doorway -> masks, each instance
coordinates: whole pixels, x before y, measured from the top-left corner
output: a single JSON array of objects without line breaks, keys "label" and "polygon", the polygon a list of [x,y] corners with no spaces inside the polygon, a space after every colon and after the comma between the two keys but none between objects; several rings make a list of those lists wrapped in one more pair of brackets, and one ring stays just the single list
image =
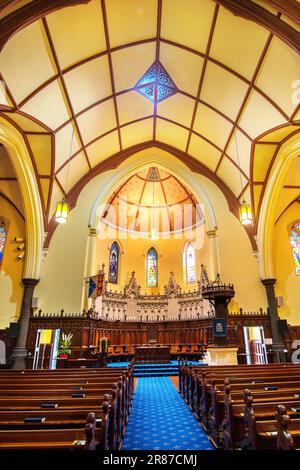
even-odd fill
[{"label": "doorway", "polygon": [[37,332],[33,364],[33,369],[56,369],[57,355],[60,332],[60,329],[38,329]]},{"label": "doorway", "polygon": [[263,326],[253,326],[249,327],[244,325],[244,338],[246,353],[246,360],[247,364],[266,364],[268,363],[266,347],[265,343],[264,330]]}]

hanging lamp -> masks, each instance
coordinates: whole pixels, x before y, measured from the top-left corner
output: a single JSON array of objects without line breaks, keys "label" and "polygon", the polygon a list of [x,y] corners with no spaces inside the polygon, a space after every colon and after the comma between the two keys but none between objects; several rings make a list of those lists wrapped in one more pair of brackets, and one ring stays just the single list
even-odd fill
[{"label": "hanging lamp", "polygon": [[[243,200],[240,206],[239,211],[239,215],[240,223],[243,225],[250,225],[253,223],[253,219],[252,210],[250,204],[247,203],[243,197]],[[236,131],[235,134],[234,139],[235,141],[236,151],[238,162],[240,177],[241,189],[243,192],[242,175],[240,169],[241,169],[240,162],[239,154],[236,136]]]},{"label": "hanging lamp", "polygon": [[[69,217],[70,207],[64,196],[57,204],[55,214],[55,219],[58,223],[63,224],[67,223],[69,219]],[[68,164],[66,177],[65,188],[67,194],[67,187],[69,174],[70,162],[74,137],[75,129],[74,124],[72,134],[70,148],[68,163]]]}]

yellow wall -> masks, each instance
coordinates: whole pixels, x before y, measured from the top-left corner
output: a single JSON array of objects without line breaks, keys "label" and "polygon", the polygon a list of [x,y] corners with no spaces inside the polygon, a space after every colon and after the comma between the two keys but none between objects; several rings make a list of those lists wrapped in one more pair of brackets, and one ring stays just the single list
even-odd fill
[{"label": "yellow wall", "polygon": [[[109,171],[95,177],[82,191],[75,209],[71,211],[69,223],[58,227],[52,239],[48,253],[42,265],[41,280],[36,289],[35,294],[39,299],[39,307],[46,312],[57,312],[62,308],[69,312],[79,312],[84,304],[84,270],[87,251],[87,239],[89,219],[94,202],[103,188],[110,187],[112,178],[116,173],[123,171],[124,167],[130,164],[130,158],[116,170]],[[261,307],[266,308],[265,291],[260,281],[258,264],[253,254],[249,238],[237,219],[229,212],[227,203],[222,193],[214,183],[201,175],[194,174],[185,168],[189,179],[201,185],[211,202],[217,219],[221,272],[223,279],[234,284],[236,292],[236,298],[231,304],[230,309],[235,311],[241,306],[246,310],[256,310]],[[121,282],[117,289],[126,283],[132,270],[137,271],[137,281],[142,284],[142,292],[145,291],[145,259],[142,255],[151,244],[143,240],[125,243],[123,239],[121,243],[124,250],[124,257],[121,261]],[[160,288],[161,292],[168,279],[170,270],[174,271],[179,283],[182,283],[182,257],[183,241],[154,241],[161,255],[160,262]],[[97,241],[97,259],[95,264],[99,268],[103,261],[108,267],[108,242]],[[198,260],[198,275],[200,272],[200,263],[204,262],[208,268],[210,253],[207,238],[203,249],[199,251]],[[183,166],[173,155],[170,160],[174,168]],[[135,160],[137,165],[141,161],[140,157]],[[164,155],[164,162],[168,157]],[[116,289],[115,284],[111,288]]]},{"label": "yellow wall", "polygon": [[8,230],[8,236],[6,242],[2,266],[0,273],[0,328],[6,328],[10,322],[16,321],[19,317],[22,300],[23,290],[22,283],[24,260],[16,260],[18,253],[17,248],[17,244],[13,241],[15,237],[25,238],[25,224],[23,219],[13,206],[0,195],[0,217],[2,217],[9,223]]},{"label": "yellow wall", "polygon": [[300,276],[296,276],[293,258],[289,240],[288,228],[290,224],[298,220],[299,220],[299,204],[295,203],[288,209],[284,213],[276,225],[275,232],[275,264],[277,284],[276,287],[276,295],[284,298],[284,304],[279,309],[279,314],[281,318],[287,319],[288,323],[299,325],[300,321]]},{"label": "yellow wall", "polygon": [[[134,269],[137,281],[141,288],[141,293],[163,293],[164,287],[168,282],[170,276],[170,272],[173,271],[178,284],[186,291],[195,289],[198,284],[186,284],[185,276],[185,272],[183,268],[183,254],[186,241],[181,239],[174,239],[174,236],[169,239],[159,239],[153,241],[145,239],[134,240],[130,239],[119,241],[119,246],[121,247],[118,284],[108,284],[108,289],[117,290],[122,290],[129,280],[132,272]],[[152,246],[158,251],[158,288],[150,288],[146,286],[146,256],[147,252]],[[103,262],[105,265],[105,272],[108,273],[109,251],[112,241],[97,239],[97,267],[100,268]],[[199,279],[201,268],[201,263],[206,265],[209,263],[208,254],[208,240],[205,236],[205,242],[202,249],[196,250],[197,266],[197,278]]]}]

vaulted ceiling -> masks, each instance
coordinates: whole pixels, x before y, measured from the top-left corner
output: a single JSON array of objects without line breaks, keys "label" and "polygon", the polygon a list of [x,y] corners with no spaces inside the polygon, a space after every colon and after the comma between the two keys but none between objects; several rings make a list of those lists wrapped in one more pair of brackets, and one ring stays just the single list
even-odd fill
[{"label": "vaulted ceiling", "polygon": [[[5,44],[0,55],[2,86],[0,90],[0,116],[14,124],[23,135],[34,163],[47,223],[51,219],[57,201],[64,195],[70,195],[87,177],[108,168],[110,159],[117,155],[122,161],[132,147],[156,142],[175,150],[205,168],[211,178],[220,181],[237,201],[245,196],[252,204],[257,215],[273,158],[284,139],[300,130],[300,106],[293,94],[295,81],[299,78],[299,54],[291,41],[299,36],[300,24],[270,1],[158,0],[92,0],[81,5],[63,8],[40,17],[15,33]],[[151,65],[162,64],[176,88],[176,92],[162,101],[148,99],[136,90],[136,85]],[[268,28],[232,14],[230,7],[234,4],[254,4],[263,9],[288,32],[295,31],[290,35],[291,44]],[[11,15],[18,2],[6,2]],[[19,2],[23,8],[42,2]]]}]

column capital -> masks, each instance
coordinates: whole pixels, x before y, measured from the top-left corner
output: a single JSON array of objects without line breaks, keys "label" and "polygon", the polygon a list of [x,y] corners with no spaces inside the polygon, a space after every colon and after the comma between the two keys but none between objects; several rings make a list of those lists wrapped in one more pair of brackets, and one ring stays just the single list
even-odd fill
[{"label": "column capital", "polygon": [[97,237],[97,229],[94,227],[89,227],[88,235],[91,236]]},{"label": "column capital", "polygon": [[270,287],[275,285],[277,281],[277,279],[273,278],[268,278],[266,279],[261,279],[262,284],[266,287]]},{"label": "column capital", "polygon": [[23,285],[27,287],[28,285],[28,287],[32,286],[32,287],[36,286],[39,282],[39,279],[27,278],[23,278],[22,281]]},{"label": "column capital", "polygon": [[209,239],[212,238],[216,238],[217,236],[217,230],[216,228],[214,229],[209,230],[206,232]]}]

